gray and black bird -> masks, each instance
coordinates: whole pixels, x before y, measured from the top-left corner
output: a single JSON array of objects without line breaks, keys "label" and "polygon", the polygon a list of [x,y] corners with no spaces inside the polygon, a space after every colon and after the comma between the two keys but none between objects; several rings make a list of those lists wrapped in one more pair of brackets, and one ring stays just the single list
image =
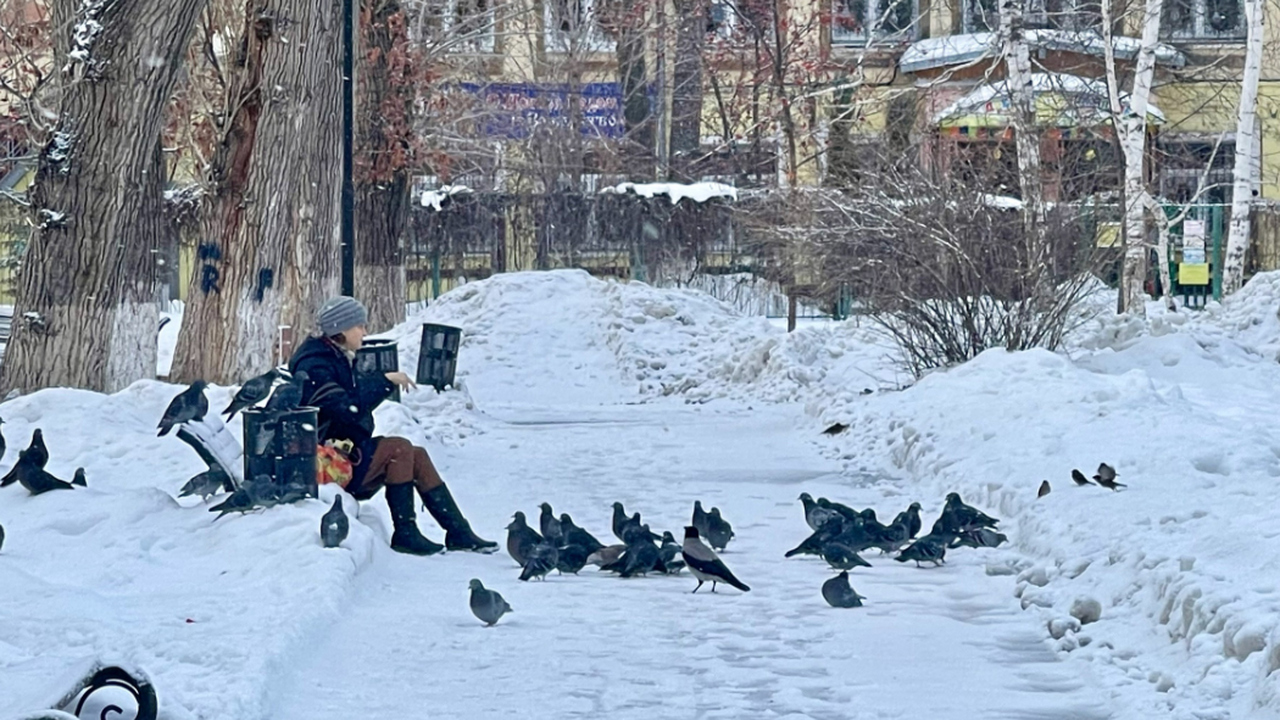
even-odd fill
[{"label": "gray and black bird", "polygon": [[938,539],[930,535],[918,539],[899,553],[895,560],[901,562],[915,561],[919,568],[921,562],[931,562],[938,566],[945,561],[945,545]]},{"label": "gray and black bird", "polygon": [[77,467],[73,474],[73,478],[70,484],[81,487],[87,487],[87,483],[85,471],[84,467]]},{"label": "gray and black bird", "polygon": [[694,594],[707,580],[713,583],[712,591],[714,594],[717,583],[726,583],[744,592],[748,592],[750,587],[738,580],[711,548],[702,542],[696,528],[689,526],[685,528],[685,535],[682,550],[682,558],[689,570],[698,581]]},{"label": "gray and black bird", "polygon": [[678,559],[681,549],[681,545],[675,541],[674,537],[670,531],[664,531],[659,551],[660,569],[668,574],[676,574],[685,567],[683,560]]},{"label": "gray and black bird", "polygon": [[840,574],[824,582],[821,590],[824,600],[831,606],[835,608],[848,608],[861,607],[864,597],[857,594],[850,585],[847,571],[842,571]]},{"label": "gray and black bird", "polygon": [[469,583],[470,594],[469,605],[472,613],[487,626],[494,626],[503,615],[514,611],[501,595],[496,591],[486,589],[479,579],[471,579]]},{"label": "gray and black bird", "polygon": [[305,384],[309,378],[305,371],[300,370],[292,374],[291,380],[276,387],[264,407],[265,412],[275,415],[279,415],[297,409],[303,399]]},{"label": "gray and black bird", "polygon": [[1073,469],[1071,472],[1072,479],[1077,486],[1086,486],[1092,484],[1084,474],[1077,469]]},{"label": "gray and black bird", "polygon": [[587,563],[587,559],[592,554],[587,548],[576,544],[567,544],[558,548],[558,555],[556,569],[561,574],[568,573],[576,575]]},{"label": "gray and black bird", "polygon": [[587,549],[590,554],[605,546],[600,541],[583,528],[577,526],[567,512],[560,514],[560,525],[564,543],[579,545]]},{"label": "gray and black bird", "polygon": [[349,533],[349,520],[343,509],[342,498],[340,494],[334,498],[334,505],[321,517],[320,535],[324,548],[336,548],[346,539]]},{"label": "gray and black bird", "polygon": [[40,467],[36,466],[21,456],[15,468],[17,481],[33,495],[39,495],[49,491],[74,489],[74,485],[70,483],[55,477]]},{"label": "gray and black bird", "polygon": [[596,565],[602,571],[617,561],[626,550],[626,545],[622,544],[615,544],[600,548],[589,555],[587,559],[587,563]]},{"label": "gray and black bird", "polygon": [[658,569],[660,561],[660,550],[646,534],[633,534],[631,542],[627,543],[624,551],[615,562],[602,566],[601,570],[617,572],[622,578],[628,578],[649,573]]},{"label": "gray and black bird", "polygon": [[652,533],[649,529],[647,525],[643,523],[639,512],[636,512],[629,518],[625,520],[618,535],[625,545],[630,542],[630,538],[641,532],[650,540],[655,542],[660,540],[660,536]]},{"label": "gray and black bird", "polygon": [[1037,498],[1042,497],[1050,493],[1051,489],[1050,484],[1048,480],[1043,480],[1039,488],[1037,494]]},{"label": "gray and black bird", "polygon": [[533,548],[543,542],[543,538],[534,530],[528,526],[523,512],[517,511],[513,516],[513,520],[507,527],[508,533],[506,545],[509,554],[520,566],[524,568],[530,552]]},{"label": "gray and black bird", "polygon": [[1007,536],[988,528],[975,528],[961,532],[951,543],[949,547],[958,547],[962,546],[975,548],[988,547],[997,547],[1008,540]]},{"label": "gray and black bird", "polygon": [[1099,465],[1097,472],[1093,477],[1094,481],[1099,485],[1103,487],[1114,491],[1121,487],[1127,487],[1126,485],[1115,481],[1117,474],[1113,467],[1104,462]]},{"label": "gray and black bird", "polygon": [[893,521],[893,525],[903,524],[907,529],[907,539],[915,538],[918,534],[922,527],[922,522],[920,515],[921,505],[917,502],[912,502],[906,510],[898,514]]},{"label": "gray and black bird", "polygon": [[279,369],[273,368],[265,373],[249,380],[239,389],[223,413],[228,421],[239,411],[253,406],[269,397],[271,393],[272,386],[281,375]]},{"label": "gray and black bird", "polygon": [[786,552],[784,556],[788,558],[802,554],[821,555],[823,546],[828,543],[842,536],[846,530],[844,521],[839,517],[834,517],[827,520],[825,524],[811,534],[797,546]]},{"label": "gray and black bird", "polygon": [[35,467],[42,468],[48,463],[48,451],[43,439],[42,430],[36,429],[27,448],[19,452],[18,460],[0,481],[0,487],[5,487],[18,481],[18,474],[21,467]]},{"label": "gray and black bird", "polygon": [[614,502],[612,505],[612,510],[611,529],[613,533],[619,540],[623,540],[622,531],[628,523],[629,519],[621,502]]},{"label": "gray and black bird", "polygon": [[848,545],[834,540],[822,546],[821,555],[833,569],[846,571],[858,566],[873,567]]},{"label": "gray and black bird", "polygon": [[832,509],[822,507],[815,502],[809,493],[803,492],[798,498],[802,503],[806,522],[812,530],[818,530],[830,519],[834,517],[841,517],[839,513]]},{"label": "gray and black bird", "polygon": [[691,521],[691,525],[697,529],[702,536],[706,536],[709,532],[709,515],[704,510],[700,501],[695,501]]},{"label": "gray and black bird", "polygon": [[157,427],[159,428],[158,436],[163,436],[169,433],[173,427],[190,421],[202,420],[208,411],[208,400],[203,391],[208,386],[204,380],[197,380],[172,400]]},{"label": "gray and black bird", "polygon": [[2,525],[0,525],[0,548],[2,550],[5,537],[5,533],[4,529]]},{"label": "gray and black bird", "polygon": [[219,468],[212,468],[194,476],[180,489],[179,497],[198,495],[205,500],[216,494],[226,486],[228,481],[227,475]]},{"label": "gray and black bird", "polygon": [[708,525],[707,542],[715,550],[723,551],[729,541],[735,536],[730,523],[722,518],[719,508],[713,507],[708,514]]},{"label": "gray and black bird", "polygon": [[975,508],[965,504],[957,493],[953,492],[947,495],[943,513],[949,512],[960,529],[976,527],[987,527],[994,528],[999,524],[999,520],[990,517]]},{"label": "gray and black bird", "polygon": [[242,514],[272,506],[277,502],[276,491],[271,476],[259,475],[246,482],[222,502],[209,508],[209,512],[218,512],[215,522],[230,513],[237,512]]},{"label": "gray and black bird", "polygon": [[554,514],[549,503],[544,502],[540,504],[540,528],[542,536],[548,541],[557,545],[562,544],[564,539],[562,528],[559,521]]},{"label": "gray and black bird", "polygon": [[529,549],[519,579],[523,582],[535,577],[545,580],[546,575],[557,568],[558,562],[558,550],[555,545],[544,541]]}]

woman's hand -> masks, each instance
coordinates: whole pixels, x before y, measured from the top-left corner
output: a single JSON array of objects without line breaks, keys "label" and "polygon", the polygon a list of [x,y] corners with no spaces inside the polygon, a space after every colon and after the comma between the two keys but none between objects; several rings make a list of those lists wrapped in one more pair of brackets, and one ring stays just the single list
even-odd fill
[{"label": "woman's hand", "polygon": [[386,379],[402,390],[406,391],[417,388],[416,383],[404,373],[399,371],[393,371],[385,374]]}]

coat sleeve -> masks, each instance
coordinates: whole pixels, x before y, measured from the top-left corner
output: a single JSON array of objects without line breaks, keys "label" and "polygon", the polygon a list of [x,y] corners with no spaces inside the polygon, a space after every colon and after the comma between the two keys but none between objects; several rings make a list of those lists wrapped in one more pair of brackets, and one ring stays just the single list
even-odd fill
[{"label": "coat sleeve", "polygon": [[305,371],[308,376],[305,391],[305,403],[319,408],[320,422],[328,427],[327,435],[359,442],[368,433],[361,430],[361,413],[360,398],[354,397],[341,383],[332,365],[319,359],[313,360],[307,359],[299,363],[297,369]]}]

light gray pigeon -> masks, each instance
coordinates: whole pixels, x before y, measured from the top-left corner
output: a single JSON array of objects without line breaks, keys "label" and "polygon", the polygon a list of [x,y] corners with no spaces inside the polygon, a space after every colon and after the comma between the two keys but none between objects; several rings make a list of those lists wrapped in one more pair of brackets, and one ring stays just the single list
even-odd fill
[{"label": "light gray pigeon", "polygon": [[839,518],[840,514],[836,511],[829,508],[822,507],[817,504],[809,493],[805,492],[798,497],[802,504],[806,522],[813,531],[819,530],[831,519]]},{"label": "light gray pigeon", "polygon": [[589,555],[587,559],[587,563],[596,565],[602,569],[606,566],[618,561],[626,549],[626,544],[616,544],[600,548]]},{"label": "light gray pigeon", "polygon": [[682,550],[682,556],[687,567],[698,581],[698,586],[694,588],[694,593],[707,581],[711,581],[713,585],[712,591],[714,594],[717,583],[724,582],[744,592],[750,591],[750,587],[739,581],[718,557],[715,552],[700,540],[697,529],[687,525]]},{"label": "light gray pigeon", "polygon": [[494,626],[503,615],[513,610],[501,595],[496,591],[486,589],[478,578],[469,581],[470,595],[469,605],[473,614],[487,626]]},{"label": "light gray pigeon", "polygon": [[822,585],[822,596],[830,606],[837,608],[848,608],[861,607],[864,597],[857,594],[850,585],[847,571],[843,571],[838,575],[828,580]]},{"label": "light gray pigeon", "polygon": [[198,495],[205,500],[217,493],[226,485],[227,475],[220,468],[212,468],[191,478],[180,490],[179,497]]},{"label": "light gray pigeon", "polygon": [[321,521],[320,534],[324,548],[337,548],[349,534],[349,521],[343,509],[341,493],[335,497],[333,507],[323,515]]}]

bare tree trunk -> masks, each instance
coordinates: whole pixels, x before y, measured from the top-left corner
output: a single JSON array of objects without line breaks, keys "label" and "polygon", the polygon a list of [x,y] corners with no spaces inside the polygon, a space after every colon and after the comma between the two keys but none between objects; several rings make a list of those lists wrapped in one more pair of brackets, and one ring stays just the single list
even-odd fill
[{"label": "bare tree trunk", "polygon": [[52,4],[56,67],[61,67],[61,109],[53,137],[42,151],[31,200],[35,226],[19,278],[13,331],[0,378],[3,388],[27,391],[53,386],[71,386],[113,392],[138,379],[155,377],[158,310],[156,303],[156,258],[169,224],[163,211],[162,188],[167,176],[159,144],[167,105],[179,77],[188,41],[205,0],[121,0],[111,3],[85,3],[78,0],[57,0]]},{"label": "bare tree trunk", "polygon": [[384,332],[405,318],[405,271],[403,263],[403,238],[408,222],[414,103],[414,61],[409,51],[404,12],[398,0],[363,0],[361,16],[363,46],[357,54],[357,138],[355,215],[356,250],[355,295],[368,307],[370,331]]},{"label": "bare tree trunk", "polygon": [[[632,0],[623,3],[616,49],[620,87],[622,94],[624,123],[627,138],[637,146],[652,152],[655,141],[646,84],[647,76],[643,27],[645,21],[643,4]],[[632,176],[638,180],[651,177],[651,171],[645,172],[633,166]]]},{"label": "bare tree trunk", "polygon": [[[1034,90],[1029,51],[1024,35],[1024,12],[1022,0],[1002,0],[1000,8],[1000,33],[1006,69],[1006,82],[1012,104],[1011,116],[1018,156],[1019,179],[1023,205],[1022,213],[1026,242],[1030,244],[1030,267],[1035,278],[1046,277],[1043,269],[1047,256],[1045,205],[1041,169],[1040,136],[1035,127]],[[1032,291],[1040,288],[1027,288]]]},{"label": "bare tree trunk", "polygon": [[201,246],[174,361],[175,378],[203,378],[211,382],[232,383],[262,372],[274,363],[274,343],[280,325],[294,327],[296,335],[312,329],[314,312],[326,298],[339,292],[340,240],[340,141],[342,17],[340,0],[245,0],[246,25],[230,70],[229,111],[212,164],[213,190],[203,217],[205,243]]},{"label": "bare tree trunk", "polygon": [[705,42],[705,3],[701,0],[675,0],[675,10],[678,24],[676,38],[672,98],[672,116],[670,153],[677,160],[673,164],[674,174],[679,175],[681,180],[692,180],[690,165],[700,146],[703,105],[703,72],[702,47]]},{"label": "bare tree trunk", "polygon": [[1142,36],[1134,73],[1134,85],[1129,100],[1129,110],[1122,118],[1120,134],[1125,172],[1124,190],[1125,206],[1124,229],[1124,255],[1121,279],[1121,304],[1122,312],[1145,316],[1145,284],[1148,262],[1144,200],[1146,194],[1145,175],[1145,154],[1148,106],[1154,75],[1156,45],[1159,41],[1159,32],[1163,0],[1147,0],[1145,4]]},{"label": "bare tree trunk", "polygon": [[1231,212],[1226,252],[1222,272],[1224,294],[1234,293],[1243,285],[1244,259],[1250,243],[1251,222],[1250,215],[1253,193],[1253,168],[1258,155],[1259,142],[1256,118],[1258,91],[1263,49],[1263,0],[1244,0],[1247,24],[1246,52],[1238,112]]}]

